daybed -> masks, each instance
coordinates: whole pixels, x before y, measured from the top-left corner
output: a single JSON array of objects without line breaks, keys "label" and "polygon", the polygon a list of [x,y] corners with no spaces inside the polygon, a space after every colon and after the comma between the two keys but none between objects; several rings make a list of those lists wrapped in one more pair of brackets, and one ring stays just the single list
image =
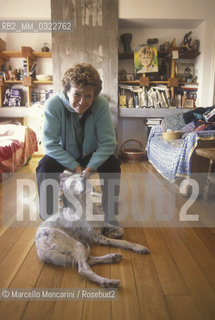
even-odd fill
[{"label": "daybed", "polygon": [[29,158],[34,152],[38,150],[37,143],[37,139],[36,135],[34,131],[28,127],[24,126],[20,124],[12,124],[2,122],[4,123],[0,123],[0,178],[1,180],[9,176],[25,165]]},{"label": "daybed", "polygon": [[[161,175],[171,182],[182,181],[179,179],[188,177],[196,179],[200,185],[200,194],[204,183],[201,173],[208,171],[209,160],[200,157],[194,152],[197,147],[206,148],[215,146],[215,106],[207,108],[200,108],[194,109],[185,113],[181,113],[164,118],[161,125],[153,127],[151,130],[148,138],[146,147],[148,160],[157,170]],[[165,141],[163,138],[163,132],[172,131],[180,131],[181,135],[181,139]],[[211,114],[211,117],[206,116]]]}]

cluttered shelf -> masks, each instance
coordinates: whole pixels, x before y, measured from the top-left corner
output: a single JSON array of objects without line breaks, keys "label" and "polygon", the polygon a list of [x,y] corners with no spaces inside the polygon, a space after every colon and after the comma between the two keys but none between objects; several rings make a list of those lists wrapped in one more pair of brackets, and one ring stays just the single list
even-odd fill
[{"label": "cluttered shelf", "polygon": [[[32,84],[53,84],[53,81],[51,80],[42,81],[38,80],[33,80]],[[7,84],[23,84],[23,81],[21,80],[5,80],[4,83]]]},{"label": "cluttered shelf", "polygon": [[[132,81],[126,80],[121,81],[117,82],[120,84],[127,84],[136,85],[140,85],[141,83],[141,81],[139,80],[130,80]],[[168,84],[168,81],[149,81],[149,84],[158,84],[156,83],[163,84]]]},{"label": "cluttered shelf", "polygon": [[38,80],[34,80],[33,83],[34,84],[53,84],[53,81],[51,80],[42,81]]},{"label": "cluttered shelf", "polygon": [[[140,85],[141,84],[141,80],[134,80],[128,81],[130,80],[123,80],[125,81],[120,81],[117,83],[122,84]],[[149,79],[149,84],[169,84],[169,80],[167,81],[160,81],[162,80],[154,81],[150,81]],[[190,82],[180,81],[179,80],[179,85],[189,85],[191,84]],[[196,83],[192,82],[192,86],[193,85],[198,86],[198,83]]]},{"label": "cluttered shelf", "polygon": [[[26,58],[26,54],[21,51],[1,51],[0,53],[0,57],[4,59],[15,58]],[[33,58],[52,58],[52,52],[46,52],[32,51],[30,56],[28,57]]]},{"label": "cluttered shelf", "polygon": [[[52,54],[49,50],[48,44],[46,42],[41,50],[42,51],[35,51],[30,47],[22,46],[20,51],[6,51],[6,42],[0,39],[0,60],[1,64],[0,77],[0,109],[7,107],[20,107],[25,106],[30,107],[34,103],[39,101],[43,104],[53,93],[53,88],[48,86],[53,84],[52,75],[40,73],[41,63],[38,63],[37,59],[44,58],[52,58]],[[16,66],[11,65],[11,58],[19,58],[23,59],[23,63],[21,67],[19,62],[14,65]],[[47,90],[39,85],[41,85],[48,85]],[[47,61],[46,65],[51,63]],[[5,113],[4,109],[3,113]]]},{"label": "cluttered shelf", "polygon": [[[193,59],[197,58],[200,54],[200,52],[192,51],[181,52],[179,51],[179,54],[178,59]],[[130,52],[119,53],[119,58],[120,60],[127,59],[134,59],[134,52],[132,51]],[[170,50],[168,51],[158,51],[158,58],[167,57],[171,58],[172,56],[172,51]],[[178,50],[177,48],[174,48],[174,50]]]},{"label": "cluttered shelf", "polygon": [[186,62],[179,59],[195,59],[200,55],[199,48],[199,39],[192,41],[191,32],[186,33],[180,46],[177,46],[175,37],[171,43],[167,41],[159,46],[158,45],[159,39],[155,38],[151,39],[147,39],[147,43],[136,46],[132,51],[131,46],[132,33],[127,33],[121,34],[120,38],[124,47],[124,52],[119,52],[119,60],[131,59],[125,62],[121,61],[118,75],[119,93],[119,114],[126,114],[135,112],[135,117],[142,111],[121,111],[121,109],[133,109],[144,108],[146,109],[153,108],[157,110],[170,108],[179,109],[195,108],[198,104],[197,98],[198,88],[197,76],[194,72],[194,61],[190,61]]},{"label": "cluttered shelf", "polygon": [[22,80],[4,80],[4,83],[7,84],[22,84]]}]

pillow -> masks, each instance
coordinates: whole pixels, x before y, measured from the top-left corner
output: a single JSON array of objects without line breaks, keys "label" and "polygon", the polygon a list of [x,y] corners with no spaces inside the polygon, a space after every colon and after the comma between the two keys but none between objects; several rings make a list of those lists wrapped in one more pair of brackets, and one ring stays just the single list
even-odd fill
[{"label": "pillow", "polygon": [[165,132],[169,129],[169,130],[176,131],[177,131],[183,127],[184,127],[185,123],[184,119],[183,118],[183,114],[181,113],[177,113],[179,114],[170,115],[163,118],[161,126],[162,126],[162,131]]}]

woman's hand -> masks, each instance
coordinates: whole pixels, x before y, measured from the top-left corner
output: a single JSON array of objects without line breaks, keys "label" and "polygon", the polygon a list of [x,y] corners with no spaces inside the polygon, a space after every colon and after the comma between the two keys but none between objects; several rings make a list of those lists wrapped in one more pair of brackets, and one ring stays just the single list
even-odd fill
[{"label": "woman's hand", "polygon": [[74,169],[74,173],[81,174],[83,173],[83,169],[80,165],[78,166]]},{"label": "woman's hand", "polygon": [[94,170],[92,168],[86,167],[82,172],[83,176],[86,178],[88,178],[90,175]]},{"label": "woman's hand", "polygon": [[93,172],[95,171],[91,168],[87,167],[85,169],[79,165],[79,166],[76,167],[73,172],[78,174],[82,174],[85,178],[88,178],[92,172]]}]

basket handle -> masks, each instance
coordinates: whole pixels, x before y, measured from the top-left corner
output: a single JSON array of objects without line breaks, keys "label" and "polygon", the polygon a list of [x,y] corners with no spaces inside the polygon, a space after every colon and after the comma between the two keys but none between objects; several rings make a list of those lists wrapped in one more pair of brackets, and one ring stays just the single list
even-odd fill
[{"label": "basket handle", "polygon": [[134,141],[132,142],[137,142],[139,144],[140,150],[141,151],[143,151],[143,147],[142,143],[138,140],[134,139],[128,139],[130,140],[126,140],[121,146],[121,150],[123,153],[125,145],[129,142]]}]

